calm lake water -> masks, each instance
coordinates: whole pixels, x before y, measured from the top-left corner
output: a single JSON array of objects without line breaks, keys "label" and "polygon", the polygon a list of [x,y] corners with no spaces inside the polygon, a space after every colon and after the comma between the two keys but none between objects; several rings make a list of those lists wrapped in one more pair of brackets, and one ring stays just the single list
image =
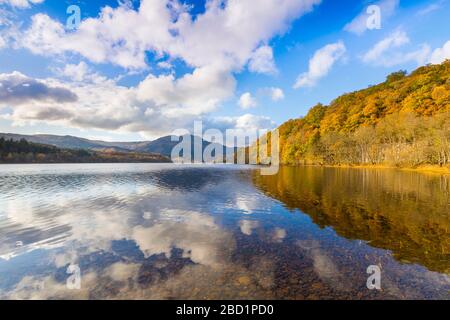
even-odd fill
[{"label": "calm lake water", "polygon": [[[184,166],[168,164],[95,164],[65,165],[0,165],[0,299],[72,299],[414,299],[449,299],[450,281],[450,177],[392,170],[341,169],[306,167],[293,168],[283,167],[277,176],[261,176],[256,168],[233,166]],[[377,265],[381,270],[381,290],[368,290],[367,285],[367,267]],[[81,288],[74,289],[69,280],[76,276],[77,266],[81,273]]]}]

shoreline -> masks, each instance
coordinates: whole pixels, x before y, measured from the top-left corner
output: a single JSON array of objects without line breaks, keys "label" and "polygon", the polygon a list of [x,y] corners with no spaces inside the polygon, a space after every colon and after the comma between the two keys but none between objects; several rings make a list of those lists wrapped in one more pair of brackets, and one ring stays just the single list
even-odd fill
[{"label": "shoreline", "polygon": [[[280,167],[314,167],[331,168],[354,169],[393,169],[403,171],[408,171],[424,173],[429,174],[446,175],[450,175],[450,167],[445,166],[443,167],[432,165],[420,166],[416,168],[408,167],[398,167],[386,165],[331,165],[309,164],[305,164],[291,165],[281,164]],[[0,160],[0,165],[13,165],[26,164],[30,165],[37,164],[172,164],[176,162],[168,161],[122,161],[114,161],[72,162],[1,162]]]},{"label": "shoreline", "polygon": [[308,164],[301,164],[297,165],[282,165],[280,166],[293,167],[306,167],[310,166],[313,167],[336,168],[342,168],[365,169],[394,169],[404,171],[410,171],[431,174],[446,175],[450,175],[450,167],[445,166],[441,167],[436,165],[430,165],[420,166],[415,168],[411,167],[400,167],[385,165],[330,165]]}]

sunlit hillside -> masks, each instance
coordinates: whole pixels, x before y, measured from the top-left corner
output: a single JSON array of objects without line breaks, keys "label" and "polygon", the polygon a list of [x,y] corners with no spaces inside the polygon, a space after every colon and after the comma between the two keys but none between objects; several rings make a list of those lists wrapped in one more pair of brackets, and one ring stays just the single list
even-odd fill
[{"label": "sunlit hillside", "polygon": [[320,104],[313,107],[305,117],[288,121],[280,126],[281,161],[285,164],[314,163],[325,164],[387,164],[401,166],[414,166],[422,164],[431,164],[448,165],[450,161],[450,60],[439,65],[431,65],[420,68],[408,75],[403,71],[390,74],[385,82],[356,92],[345,94],[337,98],[328,107]]}]

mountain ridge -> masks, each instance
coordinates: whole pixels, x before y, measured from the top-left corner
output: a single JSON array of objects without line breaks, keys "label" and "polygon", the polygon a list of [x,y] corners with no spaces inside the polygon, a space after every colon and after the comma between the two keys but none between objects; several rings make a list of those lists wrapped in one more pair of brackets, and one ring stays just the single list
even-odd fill
[{"label": "mountain ridge", "polygon": [[[172,136],[164,136],[152,141],[111,142],[99,140],[92,140],[85,138],[78,137],[70,135],[61,135],[43,134],[29,135],[10,133],[0,133],[0,138],[18,140],[24,139],[29,142],[53,146],[64,149],[78,149],[107,152],[120,152],[125,153],[130,152],[134,152],[154,154],[159,154],[163,156],[170,157],[173,149],[181,141],[172,141]],[[212,143],[206,140],[200,138],[202,145],[202,150],[213,144],[223,148],[224,156],[229,148],[217,143]],[[194,145],[199,139],[192,139],[192,157],[194,152]],[[190,138],[194,138],[192,134]],[[181,136],[177,138],[180,140]]]}]

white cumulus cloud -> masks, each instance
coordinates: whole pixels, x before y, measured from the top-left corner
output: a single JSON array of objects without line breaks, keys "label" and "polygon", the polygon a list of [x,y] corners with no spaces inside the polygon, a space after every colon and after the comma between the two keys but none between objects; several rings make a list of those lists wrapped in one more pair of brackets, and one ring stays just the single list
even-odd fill
[{"label": "white cumulus cloud", "polygon": [[269,117],[250,114],[246,114],[236,117],[216,117],[211,120],[209,125],[216,128],[221,129],[233,129],[243,131],[268,130],[272,129],[277,125]]},{"label": "white cumulus cloud", "polygon": [[[207,68],[201,68],[176,80],[173,75],[148,76],[135,87],[125,87],[103,77],[87,74],[94,81],[84,81],[80,82],[72,81],[65,82],[52,78],[36,80],[17,73],[7,74],[0,74],[2,85],[0,104],[0,109],[13,105],[12,111],[1,117],[11,120],[15,125],[39,122],[43,122],[47,124],[55,124],[84,129],[95,129],[125,132],[138,132],[146,136],[154,136],[171,133],[175,128],[186,128],[195,120],[203,117],[214,110],[220,101],[225,99],[234,91],[235,81],[229,74],[219,69]],[[87,77],[82,71],[74,76]]]},{"label": "white cumulus cloud", "polygon": [[364,55],[363,60],[366,62],[376,61],[378,59],[387,51],[392,48],[399,47],[410,42],[410,40],[404,31],[397,31],[380,41]]},{"label": "white cumulus cloud", "polygon": [[400,51],[398,49],[411,42],[405,31],[397,30],[377,43],[362,56],[362,60],[366,63],[388,67],[409,62],[415,62],[419,65],[424,64],[428,58],[431,50],[429,46],[425,44],[421,45],[418,49],[411,51]]},{"label": "white cumulus cloud", "polygon": [[273,51],[270,46],[262,46],[257,49],[251,56],[249,64],[249,70],[253,72],[265,74],[273,74],[277,72],[277,69],[274,60]]},{"label": "white cumulus cloud", "polygon": [[257,100],[249,92],[245,92],[247,93],[242,94],[240,98],[238,103],[241,108],[244,109],[248,109],[253,108],[257,106]]},{"label": "white cumulus cloud", "polygon": [[76,32],[66,32],[62,24],[43,14],[38,14],[33,17],[31,26],[26,32],[21,42],[24,47],[37,54],[52,55],[68,52],[77,53],[96,63],[109,62],[127,68],[140,68],[145,67],[146,50],[183,59],[189,66],[198,67],[218,63],[234,69],[239,69],[252,59],[252,69],[265,72],[272,69],[271,48],[259,44],[268,42],[273,36],[284,32],[292,21],[312,9],[321,0],[260,0],[257,5],[251,0],[228,0],[224,6],[222,1],[208,1],[205,12],[193,19],[188,7],[180,5],[176,0],[142,0],[138,11],[123,4],[117,8],[104,7],[98,18],[84,19]]},{"label": "white cumulus cloud", "polygon": [[38,4],[43,2],[46,0],[0,0],[0,5],[2,4],[6,4],[12,6],[12,7],[23,8],[28,8],[33,4]]},{"label": "white cumulus cloud", "polygon": [[431,55],[430,62],[430,63],[434,64],[438,64],[441,63],[447,59],[450,59],[450,40],[444,44],[442,48],[438,48],[433,51]]},{"label": "white cumulus cloud", "polygon": [[285,97],[284,91],[280,88],[276,87],[266,87],[259,90],[258,93],[263,96],[269,97],[272,101],[276,102],[284,99]]},{"label": "white cumulus cloud", "polygon": [[311,87],[316,85],[319,80],[328,74],[335,63],[345,55],[346,49],[344,42],[340,41],[335,43],[329,44],[318,50],[315,53],[309,62],[309,70],[298,77],[294,86],[295,89],[306,87]]},{"label": "white cumulus cloud", "polygon": [[[66,31],[64,24],[42,13],[33,15],[30,25],[15,38],[15,46],[27,49],[37,55],[66,58],[74,55],[92,64],[112,64],[133,72],[149,72],[148,57],[150,51],[156,62],[182,60],[192,71],[182,74],[175,73],[155,75],[148,73],[145,79],[133,87],[120,86],[113,80],[108,80],[93,73],[84,62],[69,65],[59,72],[67,82],[50,79],[46,80],[70,88],[79,98],[78,103],[67,103],[62,106],[53,105],[49,102],[38,106],[32,105],[16,107],[6,116],[16,124],[33,121],[53,122],[79,128],[90,129],[117,130],[153,135],[171,132],[175,128],[184,127],[194,120],[207,117],[225,101],[235,95],[236,83],[235,75],[247,67],[250,71],[260,73],[275,73],[276,69],[272,48],[268,44],[272,38],[287,31],[292,22],[313,9],[322,0],[259,0],[256,6],[254,0],[211,0],[206,2],[205,11],[193,17],[189,7],[176,0],[142,0],[137,9],[124,2],[116,8],[104,7],[97,17],[85,18],[76,31]],[[171,67],[168,63],[159,63],[158,68],[167,69]],[[244,105],[250,108],[254,102],[250,99]],[[49,120],[45,116],[56,110]],[[279,92],[276,99],[280,99]]]}]

